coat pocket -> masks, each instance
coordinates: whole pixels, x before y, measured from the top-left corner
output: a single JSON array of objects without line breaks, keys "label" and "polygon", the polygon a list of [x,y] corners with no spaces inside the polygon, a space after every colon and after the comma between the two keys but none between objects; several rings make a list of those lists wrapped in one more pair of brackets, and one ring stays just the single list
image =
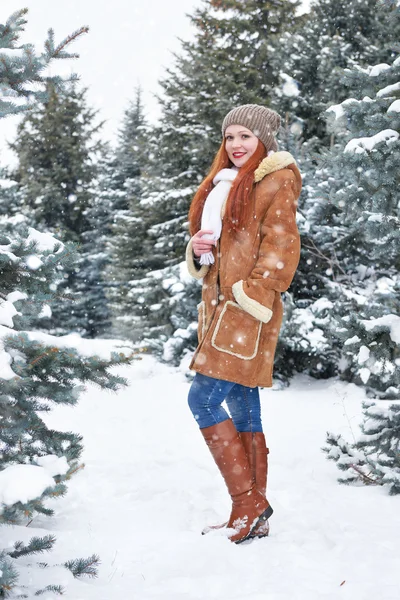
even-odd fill
[{"label": "coat pocket", "polygon": [[202,301],[198,304],[197,308],[198,310],[198,342],[200,343],[202,340],[204,336],[205,332],[206,318],[205,309],[205,303],[206,302]]},{"label": "coat pocket", "polygon": [[256,356],[258,349],[262,325],[262,322],[255,318],[245,311],[235,302],[227,300],[218,319],[212,338],[212,346],[218,350],[232,355],[245,360],[251,360]]}]

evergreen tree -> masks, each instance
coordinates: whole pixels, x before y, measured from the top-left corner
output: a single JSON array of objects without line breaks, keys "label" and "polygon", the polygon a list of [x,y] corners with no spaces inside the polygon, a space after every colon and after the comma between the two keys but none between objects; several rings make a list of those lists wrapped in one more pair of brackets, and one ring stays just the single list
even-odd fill
[{"label": "evergreen tree", "polygon": [[393,44],[399,39],[400,29],[399,19],[390,19],[394,13],[394,7],[377,0],[313,0],[309,12],[295,32],[284,32],[279,43],[285,52],[278,52],[271,57],[274,68],[279,72],[279,84],[272,89],[272,101],[275,108],[283,114],[288,113],[303,125],[303,134],[305,141],[315,137],[319,142],[320,148],[329,144],[329,137],[323,112],[329,105],[341,102],[346,99],[346,90],[340,82],[342,77],[343,70],[356,64],[373,64],[395,59]]},{"label": "evergreen tree", "polygon": [[[329,125],[324,125],[326,134],[305,141],[302,152],[298,154],[303,177],[303,192],[299,205],[299,227],[302,238],[302,252],[299,267],[291,287],[292,301],[286,303],[286,320],[283,325],[277,355],[277,372],[288,377],[292,371],[299,370],[318,377],[330,376],[345,368],[346,361],[343,355],[343,342],[349,337],[338,323],[339,317],[359,310],[356,299],[364,303],[366,298],[355,289],[354,274],[349,266],[353,260],[352,256],[360,255],[360,251],[370,252],[348,226],[359,218],[358,213],[344,215],[342,201],[348,206],[354,204],[351,199],[346,201],[347,190],[355,189],[354,182],[360,178],[354,168],[348,168],[348,155],[342,153],[351,136],[347,128],[347,121],[351,118],[343,111],[352,100],[346,97],[350,95],[360,98],[374,94],[372,82],[359,68],[343,70],[339,61],[335,77],[342,77],[340,83],[330,92],[332,99],[336,97],[347,98],[335,110],[342,113],[333,130]],[[364,14],[363,9],[359,12],[360,22],[357,32],[370,35],[374,30],[377,36],[365,44],[364,51],[356,40],[347,46],[349,65],[358,56],[375,56],[378,61],[383,56],[394,55],[396,45],[392,42],[399,27],[399,16],[378,4],[377,10]],[[340,35],[344,40],[348,38],[344,16],[347,10],[355,28],[357,12],[352,4],[336,3],[330,7],[326,6],[326,16],[318,8],[321,18],[321,30],[328,30],[329,19],[335,16],[344,29]],[[314,52],[311,33],[309,38],[305,35],[303,42],[304,52]],[[366,128],[361,114],[358,125],[362,136],[366,134]],[[390,21],[392,25],[385,35],[376,33]],[[329,111],[321,117],[325,124],[329,118],[334,112]],[[310,20],[304,27],[312,25],[315,15],[311,11]],[[297,98],[293,96],[292,110],[297,110]],[[324,56],[330,56],[327,40]],[[393,353],[393,342],[388,347],[387,354]],[[307,64],[307,58],[305,54],[302,66]],[[311,134],[304,130],[305,139]],[[321,97],[321,89],[314,98]],[[321,147],[321,143],[327,144],[329,139],[329,146]],[[313,30],[319,35],[319,27]],[[356,381],[363,383],[359,376]],[[315,65],[319,59],[315,56]]]},{"label": "evergreen tree", "polygon": [[17,183],[12,178],[9,167],[0,167],[0,215],[17,215],[20,211],[20,200]]},{"label": "evergreen tree", "polygon": [[80,243],[82,233],[88,229],[87,210],[91,204],[92,196],[91,186],[96,173],[94,158],[102,147],[96,136],[102,125],[93,123],[97,113],[86,105],[86,89],[79,90],[74,82],[71,86],[60,94],[52,84],[48,90],[48,100],[38,105],[27,114],[18,126],[17,139],[11,146],[17,155],[19,163],[15,173],[15,179],[19,182],[28,214],[32,215],[36,225],[43,230],[51,231],[64,241],[71,240]]},{"label": "evergreen tree", "polygon": [[323,449],[329,460],[333,460],[344,475],[337,480],[341,483],[348,484],[361,482],[366,485],[387,485],[390,495],[400,494],[400,407],[397,403],[386,407],[372,403],[365,403],[363,405],[363,414],[364,420],[361,426],[362,435],[353,445],[345,441],[342,436],[331,433],[327,434],[327,445]]},{"label": "evergreen tree", "polygon": [[[59,88],[65,81],[65,77],[44,75],[45,68],[54,59],[75,58],[79,55],[70,53],[65,49],[84,33],[88,31],[87,27],[81,28],[70,35],[56,46],[53,29],[49,30],[48,35],[43,52],[39,55],[32,44],[20,44],[20,37],[26,23],[27,7],[16,11],[8,18],[5,24],[0,24],[0,53],[1,57],[0,66],[1,95],[0,100],[0,118],[15,114],[23,113],[36,106],[37,101],[45,101],[48,97],[47,87],[51,84]],[[77,80],[76,75],[71,75],[70,81]]]},{"label": "evergreen tree", "polygon": [[[46,499],[63,496],[66,492],[66,483],[81,467],[79,459],[82,451],[82,437],[73,433],[57,431],[48,427],[40,415],[51,410],[52,403],[75,405],[83,388],[76,383],[90,381],[102,387],[116,390],[124,380],[107,372],[111,366],[129,361],[124,355],[115,353],[108,359],[82,354],[75,348],[73,338],[59,338],[31,330],[32,318],[44,312],[53,294],[55,266],[71,255],[71,249],[60,245],[53,237],[16,223],[14,219],[3,218],[0,223],[0,335],[3,350],[0,355],[1,373],[0,416],[0,482],[2,506],[0,514],[0,524],[28,524],[36,514],[52,515],[53,511],[45,506]],[[56,541],[52,535],[42,538],[33,538],[29,544],[16,543],[13,549],[1,548],[6,570],[0,569],[0,590],[11,589],[15,581],[16,569],[12,566],[19,557],[50,550]],[[76,574],[94,574],[98,558],[79,560],[80,567]],[[21,480],[26,482],[21,492]],[[77,561],[71,561],[70,571]]]},{"label": "evergreen tree", "polygon": [[[50,87],[48,101],[39,105],[26,116],[18,127],[18,138],[12,146],[20,161],[14,177],[19,183],[24,213],[30,218],[32,225],[43,231],[51,231],[65,241],[71,240],[78,244],[79,250],[76,263],[67,271],[59,285],[58,295],[59,301],[54,303],[51,320],[41,322],[41,326],[58,333],[74,330],[83,335],[90,337],[103,334],[109,327],[109,317],[102,276],[104,257],[104,248],[101,216],[104,212],[96,192],[97,163],[103,150],[103,144],[97,139],[102,123],[96,123],[96,112],[87,106],[85,89],[79,90],[76,84],[72,84],[61,93]],[[71,298],[74,306],[71,311]]]},{"label": "evergreen tree", "polygon": [[148,223],[152,217],[148,207],[142,204],[142,188],[148,176],[147,170],[150,162],[147,140],[148,136],[148,126],[144,115],[141,87],[135,90],[135,97],[125,111],[122,126],[119,132],[116,150],[103,174],[102,185],[111,205],[110,230],[107,247],[109,259],[106,269],[106,276],[108,283],[107,292],[113,317],[113,334],[127,336],[135,340],[136,320],[144,316],[139,311],[136,318],[131,318],[133,301],[129,293],[134,280],[141,278],[152,261],[152,257],[146,251],[144,244],[147,233]]},{"label": "evergreen tree", "polygon": [[370,395],[385,398],[400,398],[399,347],[392,321],[400,311],[399,293],[400,285],[400,222],[397,166],[400,158],[400,120],[399,116],[400,96],[400,57],[390,65],[383,63],[374,67],[360,68],[345,73],[349,90],[358,89],[362,99],[351,98],[329,110],[336,117],[332,124],[338,128],[345,126],[348,131],[343,152],[336,157],[336,168],[340,169],[343,178],[331,189],[331,201],[337,212],[338,229],[334,246],[343,274],[337,279],[341,287],[336,290],[334,311],[338,321],[338,334],[344,344],[344,362],[342,377],[366,386]]},{"label": "evergreen tree", "polygon": [[[339,282],[341,294],[336,294],[333,310],[336,320],[336,327],[343,346],[342,376],[346,379],[364,385],[368,395],[385,399],[400,399],[400,332],[399,301],[400,279],[399,220],[398,165],[400,154],[400,56],[391,64],[382,63],[373,67],[359,68],[345,73],[349,89],[357,89],[361,100],[353,97],[330,109],[335,130],[345,128],[348,132],[343,152],[336,159],[349,183],[345,187],[342,180],[332,192],[332,200],[340,227],[336,245],[344,274]],[[399,447],[400,443],[399,406],[365,403],[364,418],[361,428],[363,436],[350,445],[339,435],[328,433],[326,453],[346,475],[338,480],[343,483],[388,484],[391,495],[400,493]]]},{"label": "evergreen tree", "polygon": [[[52,514],[45,504],[46,497],[61,495],[66,491],[65,481],[78,467],[81,448],[80,437],[72,433],[59,432],[48,428],[40,417],[40,413],[49,411],[52,403],[76,404],[80,391],[75,382],[93,381],[104,387],[114,389],[124,381],[108,373],[109,366],[130,360],[122,355],[113,355],[109,361],[92,356],[81,356],[71,343],[32,330],[32,322],[37,315],[46,313],[46,305],[53,295],[57,264],[67,259],[70,252],[52,237],[27,227],[20,216],[9,217],[2,214],[0,222],[0,335],[2,342],[0,355],[1,375],[0,410],[0,479],[1,497],[0,526],[26,520],[36,513]],[[52,31],[50,33],[45,52],[38,58],[32,45],[18,46],[19,37],[24,28],[26,9],[13,14],[4,25],[0,25],[0,84],[3,94],[0,104],[1,117],[31,108],[32,101],[46,98],[45,84],[49,82],[62,86],[62,78],[46,78],[42,76],[43,68],[55,58],[67,58],[65,48],[79,33],[74,34],[55,48]],[[0,545],[0,597],[15,597],[18,580],[17,561],[20,556],[31,556],[51,549],[55,541],[53,536],[33,537],[27,545],[17,541],[12,548]],[[95,575],[98,560],[95,555],[89,558],[69,561],[64,565],[76,576],[83,574]],[[30,597],[48,592],[63,593],[62,586],[52,585],[40,590],[24,589],[19,585],[18,597]],[[31,90],[32,80],[38,84],[36,93]],[[21,476],[26,483],[21,495]],[[0,186],[0,196],[8,196]],[[13,101],[3,99],[9,96]]]}]

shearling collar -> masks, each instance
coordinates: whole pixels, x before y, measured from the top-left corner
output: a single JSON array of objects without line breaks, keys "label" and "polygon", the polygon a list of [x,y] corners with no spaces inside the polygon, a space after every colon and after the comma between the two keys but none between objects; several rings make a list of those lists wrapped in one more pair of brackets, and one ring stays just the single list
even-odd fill
[{"label": "shearling collar", "polygon": [[279,151],[265,158],[264,158],[254,173],[254,179],[256,183],[260,181],[268,174],[284,168],[293,163],[296,165],[296,161],[290,153],[286,151]]}]

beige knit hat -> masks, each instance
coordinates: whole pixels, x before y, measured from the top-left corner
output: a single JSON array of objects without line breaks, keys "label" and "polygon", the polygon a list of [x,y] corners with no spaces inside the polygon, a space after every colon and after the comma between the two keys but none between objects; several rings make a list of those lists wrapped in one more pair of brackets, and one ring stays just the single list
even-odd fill
[{"label": "beige knit hat", "polygon": [[279,130],[281,122],[281,118],[278,113],[273,110],[266,107],[254,104],[246,104],[232,109],[224,118],[222,126],[222,135],[224,138],[227,127],[234,124],[241,125],[252,131],[255,136],[259,138],[264,145],[267,151],[273,150],[277,152],[277,145],[275,135]]}]

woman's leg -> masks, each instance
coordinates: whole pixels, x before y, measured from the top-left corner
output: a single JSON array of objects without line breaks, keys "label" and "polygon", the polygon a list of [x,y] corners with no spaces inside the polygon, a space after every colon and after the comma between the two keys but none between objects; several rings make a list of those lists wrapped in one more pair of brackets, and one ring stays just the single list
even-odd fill
[{"label": "woman's leg", "polygon": [[220,380],[196,373],[189,392],[188,403],[193,415],[201,429],[217,424],[229,419],[229,415],[221,405],[228,393],[237,384],[230,382]]},{"label": "woman's leg", "polygon": [[252,388],[237,384],[235,384],[228,393],[226,397],[226,401],[230,414],[238,432],[262,432],[260,396],[258,387]]},{"label": "woman's leg", "polygon": [[[268,472],[268,457],[269,451],[262,428],[261,417],[261,408],[258,388],[250,388],[237,384],[231,389],[226,398],[227,405],[246,452],[255,484],[258,491],[266,497],[266,492]],[[257,537],[263,537],[269,535],[269,523],[266,521],[257,527],[252,536]]]},{"label": "woman's leg", "polygon": [[256,489],[248,456],[243,442],[227,412],[221,406],[222,402],[235,384],[196,374],[190,390],[188,399],[190,408],[200,427],[201,432],[210,451],[224,479],[232,500],[232,510],[227,526],[235,530],[234,534],[230,536],[231,541],[239,543],[257,534],[258,527],[265,525],[273,511],[265,497]]}]

